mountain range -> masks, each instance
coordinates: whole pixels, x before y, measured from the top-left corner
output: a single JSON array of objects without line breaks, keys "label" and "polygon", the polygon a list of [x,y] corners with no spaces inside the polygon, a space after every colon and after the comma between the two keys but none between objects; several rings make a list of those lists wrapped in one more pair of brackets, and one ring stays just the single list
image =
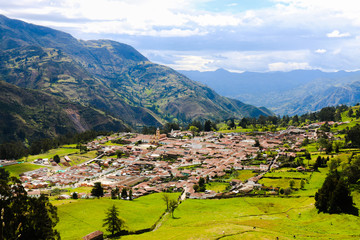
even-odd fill
[{"label": "mountain range", "polygon": [[[137,128],[144,126],[159,126],[168,121],[176,121],[183,123],[204,119],[221,120],[236,117],[254,117],[273,114],[268,109],[255,107],[244,103],[238,100],[222,97],[209,87],[190,79],[170,68],[153,63],[132,47],[128,45],[109,40],[93,40],[87,41],[79,40],[64,32],[8,18],[0,14],[0,80],[21,87],[21,89],[9,85],[1,84],[1,89],[10,88],[23,92],[33,89],[38,91],[29,95],[43,94],[48,98],[57,97],[51,100],[53,105],[63,102],[71,103],[81,112],[86,108],[99,113],[104,119],[98,123],[93,124],[86,124],[89,128],[94,127],[111,126],[116,129]],[[19,99],[24,95],[19,93],[14,104],[21,105],[29,100]],[[68,121],[73,124],[72,128],[79,131],[87,128],[72,121]],[[11,102],[1,102],[2,110],[11,108]],[[43,129],[49,127],[44,124],[40,129],[24,132],[32,132],[43,131],[45,136],[49,135]],[[84,118],[80,113],[77,123],[84,123],[89,120]],[[2,123],[0,131],[4,133],[8,123]],[[53,135],[59,134],[63,131],[55,128]],[[14,112],[12,117],[25,118]],[[65,107],[60,105],[56,107],[63,114],[59,109]],[[9,95],[11,100],[16,95]]]},{"label": "mountain range", "polygon": [[354,105],[360,101],[360,71],[350,72],[343,71],[333,72],[323,72],[319,70],[296,70],[288,72],[268,72],[260,73],[252,72],[236,73],[221,69],[205,72],[195,71],[179,71],[189,78],[209,86],[222,95],[244,101],[257,106],[264,106],[279,115],[300,115],[305,113],[317,111],[325,107],[343,104],[350,105]]}]

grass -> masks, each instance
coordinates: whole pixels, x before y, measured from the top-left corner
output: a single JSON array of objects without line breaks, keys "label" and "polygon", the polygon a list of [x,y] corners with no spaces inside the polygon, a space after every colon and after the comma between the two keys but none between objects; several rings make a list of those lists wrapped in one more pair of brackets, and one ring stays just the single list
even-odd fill
[{"label": "grass", "polygon": [[221,177],[220,179],[227,181],[230,181],[234,179],[241,180],[243,182],[244,182],[250,178],[258,174],[256,173],[255,173],[251,170],[239,170],[230,174],[230,173],[227,174]]},{"label": "grass", "polygon": [[[153,194],[129,201],[106,199],[89,199],[67,200],[63,200],[51,201],[58,209],[58,215],[60,220],[56,227],[56,229],[60,232],[62,240],[73,240],[80,239],[84,236],[94,231],[98,230],[106,232],[106,229],[102,226],[105,215],[105,211],[114,204],[119,209],[120,215],[126,222],[126,224],[129,230],[138,230],[151,227],[165,210],[166,208],[164,201],[161,198],[163,194]],[[174,193],[171,196],[175,198],[180,194]]]},{"label": "grass", "polygon": [[310,175],[310,173],[304,172],[290,172],[278,171],[274,170],[276,171],[270,172],[265,174],[265,177],[274,177],[291,178],[308,178]]},{"label": "grass", "polygon": [[76,165],[85,162],[94,158],[97,156],[97,151],[88,151],[90,152],[82,153],[83,154],[78,153],[70,155],[69,154],[69,158],[73,161],[71,161],[70,165]]},{"label": "grass", "polygon": [[360,234],[360,222],[356,216],[341,214],[342,215],[318,214],[314,206],[314,199],[309,197],[291,198],[280,198],[276,197],[260,198],[251,198],[246,197],[239,198],[216,200],[186,200],[174,211],[175,219],[169,218],[158,230],[140,235],[125,236],[120,239],[212,239],[277,239],[294,239],[295,234],[297,239],[344,239],[359,238]]},{"label": "grass", "polygon": [[20,174],[24,172],[35,170],[41,168],[45,167],[43,166],[37,165],[29,163],[20,163],[22,164],[17,164],[3,167],[8,171],[9,171],[10,175],[10,176],[14,176],[19,177]]},{"label": "grass", "polygon": [[271,187],[288,188],[290,185],[290,181],[293,180],[295,183],[294,188],[300,188],[300,184],[301,180],[296,179],[289,179],[283,178],[279,179],[261,178],[258,183],[265,185],[263,186]]},{"label": "grass", "polygon": [[46,158],[51,159],[49,158],[53,158],[53,156],[58,155],[61,157],[79,152],[79,150],[78,149],[68,148],[59,148],[55,149],[52,149],[45,153],[36,155],[29,155],[31,156],[21,158],[20,161],[33,161],[39,158],[45,159]]},{"label": "grass", "polygon": [[68,193],[74,193],[72,192],[83,193],[91,193],[92,187],[80,187],[76,188],[66,188],[67,191],[68,189]]},{"label": "grass", "polygon": [[206,184],[206,188],[207,190],[211,190],[217,192],[224,192],[229,185],[229,183],[219,182],[211,182],[208,184]]},{"label": "grass", "polygon": [[255,176],[256,175],[258,174],[256,173],[255,173],[251,170],[242,170],[238,171],[239,174],[233,179],[236,179],[240,180],[244,182],[250,178]]}]

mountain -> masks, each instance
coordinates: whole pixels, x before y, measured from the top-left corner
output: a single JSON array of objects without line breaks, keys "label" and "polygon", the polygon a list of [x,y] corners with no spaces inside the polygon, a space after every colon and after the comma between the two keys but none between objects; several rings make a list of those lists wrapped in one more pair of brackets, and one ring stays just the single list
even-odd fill
[{"label": "mountain", "polygon": [[66,98],[70,100],[108,112],[134,127],[148,125],[158,126],[167,121],[189,122],[195,119],[223,119],[242,116],[255,117],[272,114],[269,110],[248,105],[238,100],[230,99],[221,96],[208,87],[190,79],[168,67],[152,63],[132,47],[128,45],[108,40],[96,40],[86,41],[78,40],[66,33],[45,27],[30,24],[17,20],[10,19],[0,15],[0,79],[25,88],[37,89]]},{"label": "mountain", "polygon": [[284,115],[292,115],[305,113],[319,110],[323,107],[342,104],[353,105],[357,103],[356,88],[357,84],[353,84],[360,80],[360,72],[347,72],[343,71],[335,72],[324,72],[317,70],[297,70],[289,72],[273,72],[257,73],[253,72],[235,73],[227,71],[223,69],[217,69],[219,70],[206,72],[192,71],[179,71],[183,74],[191,79],[202,83],[214,89],[220,94],[228,97],[235,98],[241,101],[245,99],[250,104],[258,106],[265,106],[277,114]]},{"label": "mountain", "polygon": [[1,135],[0,142],[15,141],[23,141],[25,138],[34,139],[59,136],[69,133],[80,132],[91,129],[98,130],[104,130],[123,131],[129,128],[122,121],[90,107],[85,107],[78,103],[70,102],[69,100],[46,93],[38,90],[24,89],[0,80],[0,87],[1,91],[0,98],[0,131]]}]

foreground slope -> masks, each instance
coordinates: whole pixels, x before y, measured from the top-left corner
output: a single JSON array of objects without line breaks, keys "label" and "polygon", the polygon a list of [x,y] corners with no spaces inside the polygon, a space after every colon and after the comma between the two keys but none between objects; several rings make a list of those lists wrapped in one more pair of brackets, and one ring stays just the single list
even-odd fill
[{"label": "foreground slope", "polygon": [[1,54],[0,79],[23,87],[41,89],[50,93],[59,95],[84,104],[88,104],[113,114],[134,126],[141,125],[161,125],[165,120],[169,121],[178,120],[182,122],[187,122],[197,119],[222,119],[245,116],[252,117],[271,114],[268,110],[262,109],[220,96],[210,88],[189,79],[175,71],[167,67],[152,63],[146,58],[130,46],[109,40],[87,41],[77,40],[70,35],[56,30],[19,21],[0,16]]}]

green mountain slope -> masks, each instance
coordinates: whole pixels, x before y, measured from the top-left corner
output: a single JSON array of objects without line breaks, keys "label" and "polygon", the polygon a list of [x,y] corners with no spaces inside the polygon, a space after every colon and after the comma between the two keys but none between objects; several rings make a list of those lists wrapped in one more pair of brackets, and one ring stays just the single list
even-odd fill
[{"label": "green mountain slope", "polygon": [[24,89],[0,80],[0,87],[1,91],[0,98],[0,142],[13,141],[22,141],[26,138],[33,139],[49,137],[54,137],[69,133],[80,132],[91,129],[100,130],[124,131],[128,128],[122,121],[90,107],[85,107],[77,103],[70,102],[69,100],[51,95],[37,90]]},{"label": "green mountain slope", "polygon": [[209,88],[190,79],[167,67],[152,63],[142,55],[130,46],[109,40],[85,41],[77,40],[68,34],[48,28],[25,23],[21,21],[9,19],[0,15],[1,52],[0,79],[23,87],[38,89],[76,101],[86,105],[90,105],[112,114],[133,126],[158,125],[166,121],[177,120],[183,122],[187,122],[197,119],[222,119],[245,116],[252,117],[271,114],[269,111],[245,104],[239,101],[226,98],[219,95]]}]

